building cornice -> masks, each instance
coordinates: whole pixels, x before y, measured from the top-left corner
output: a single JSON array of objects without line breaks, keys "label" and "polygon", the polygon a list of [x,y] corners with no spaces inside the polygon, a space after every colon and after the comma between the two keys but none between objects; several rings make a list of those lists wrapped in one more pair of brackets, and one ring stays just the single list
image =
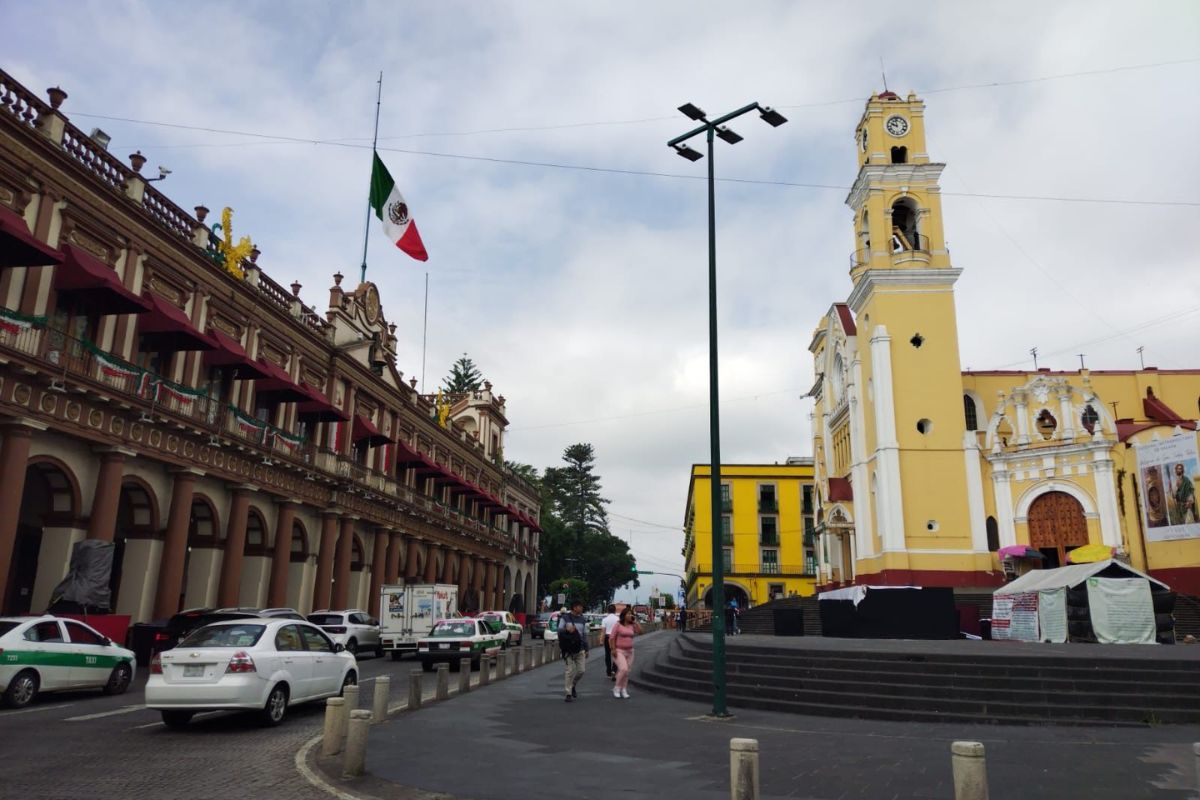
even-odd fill
[{"label": "building cornice", "polygon": [[887,287],[952,287],[963,272],[961,268],[923,268],[925,269],[867,270],[861,274],[847,301],[848,306],[856,315],[860,312],[873,292],[878,288]]},{"label": "building cornice", "polygon": [[904,186],[916,186],[926,191],[934,189],[946,164],[941,163],[908,163],[904,164],[876,163],[866,163],[860,169],[859,173],[844,202],[852,209],[858,209],[865,202],[866,193],[873,189],[882,189],[881,184]]}]

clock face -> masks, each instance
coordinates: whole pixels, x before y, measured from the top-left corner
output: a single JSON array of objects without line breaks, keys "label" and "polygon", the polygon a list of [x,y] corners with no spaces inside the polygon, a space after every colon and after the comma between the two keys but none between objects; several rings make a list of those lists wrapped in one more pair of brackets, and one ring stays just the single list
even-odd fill
[{"label": "clock face", "polygon": [[908,132],[909,126],[907,120],[900,116],[892,116],[886,120],[885,128],[888,133],[894,136],[902,136]]}]

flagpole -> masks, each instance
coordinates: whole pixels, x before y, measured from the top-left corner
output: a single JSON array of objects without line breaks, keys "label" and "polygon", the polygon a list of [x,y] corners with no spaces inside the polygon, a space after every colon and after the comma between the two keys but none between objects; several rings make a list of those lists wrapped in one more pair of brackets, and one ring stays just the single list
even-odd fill
[{"label": "flagpole", "polygon": [[424,392],[424,384],[426,360],[427,327],[428,307],[428,271],[425,274],[425,290],[424,313],[423,329],[422,358],[421,391]]},{"label": "flagpole", "polygon": [[[366,220],[364,232],[364,241],[360,283],[365,283],[365,275],[367,267],[367,253],[371,216],[373,211],[369,191],[368,196]],[[377,104],[374,129],[374,135],[372,149],[374,160],[377,144],[381,99],[382,77],[382,72],[380,72],[378,81],[377,98]]]}]

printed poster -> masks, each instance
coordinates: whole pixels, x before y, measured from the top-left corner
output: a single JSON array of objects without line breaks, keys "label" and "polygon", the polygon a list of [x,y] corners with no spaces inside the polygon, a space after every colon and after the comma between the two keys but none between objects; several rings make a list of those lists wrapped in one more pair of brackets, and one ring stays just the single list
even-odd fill
[{"label": "printed poster", "polygon": [[993,602],[992,625],[992,639],[1038,642],[1039,629],[1038,620],[1038,592],[1026,592],[1012,595],[995,596]]},{"label": "printed poster", "polygon": [[1157,542],[1196,538],[1200,538],[1200,516],[1197,509],[1196,485],[1200,480],[1200,457],[1197,450],[1196,435],[1189,433],[1135,445],[1145,536],[1148,541]]}]

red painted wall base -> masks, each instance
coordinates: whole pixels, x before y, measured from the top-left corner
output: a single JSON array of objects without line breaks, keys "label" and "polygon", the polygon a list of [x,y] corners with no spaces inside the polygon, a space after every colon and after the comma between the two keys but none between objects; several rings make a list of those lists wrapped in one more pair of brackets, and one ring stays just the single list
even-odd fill
[{"label": "red painted wall base", "polygon": [[818,592],[853,585],[940,587],[964,588],[990,590],[1005,585],[1003,573],[997,572],[990,573],[978,571],[969,572],[942,570],[884,570],[878,573],[858,575],[853,583],[831,584],[818,587]]},{"label": "red painted wall base", "polygon": [[1195,597],[1200,595],[1200,567],[1185,567],[1183,568],[1157,569],[1149,570],[1147,574],[1166,584],[1175,592]]}]

